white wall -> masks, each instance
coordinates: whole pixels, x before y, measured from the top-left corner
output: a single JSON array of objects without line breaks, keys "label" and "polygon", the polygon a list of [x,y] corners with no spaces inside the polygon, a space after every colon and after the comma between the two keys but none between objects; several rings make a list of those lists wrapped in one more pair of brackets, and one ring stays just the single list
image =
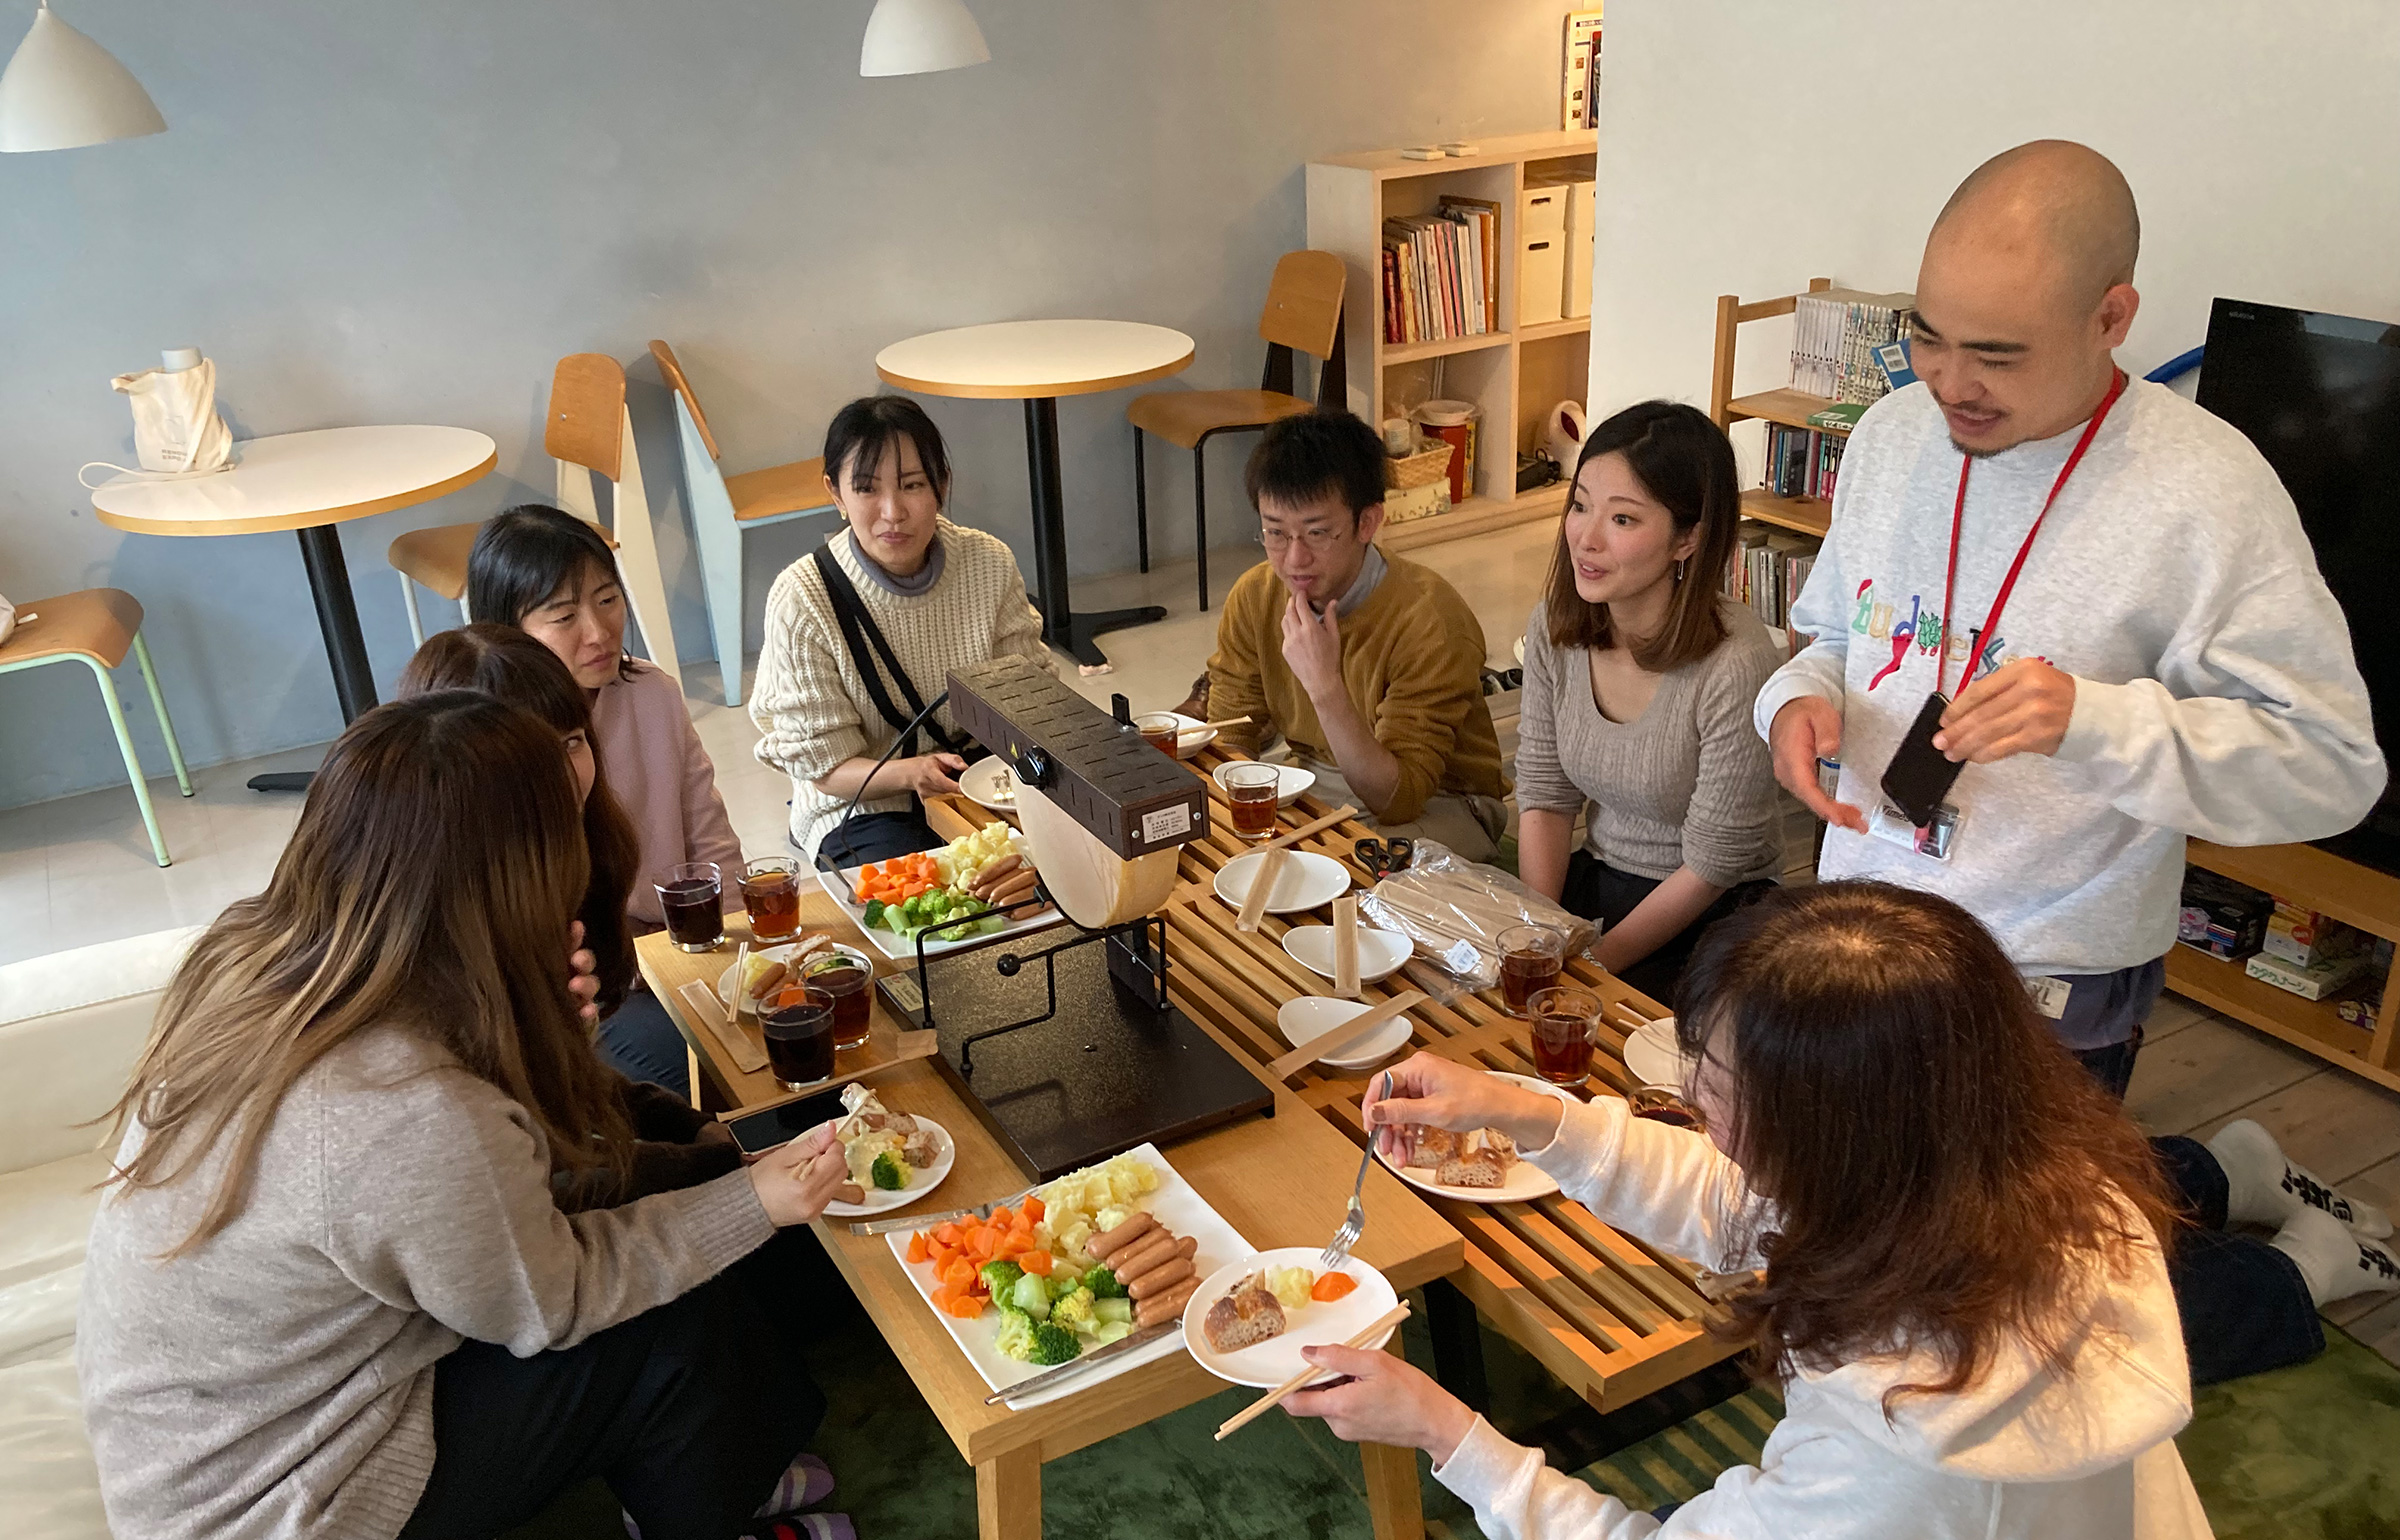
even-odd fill
[{"label": "white wall", "polygon": [[[676,344],[735,471],[813,454],[836,405],[877,387],[871,359],[888,342],[935,327],[1068,313],[1150,320],[1193,333],[1199,356],[1179,386],[1254,386],[1262,355],[1255,323],[1274,256],[1303,242],[1302,166],[1312,156],[1555,125],[1562,0],[971,0],[995,62],[954,74],[866,81],[855,70],[869,0],[240,1],[62,0],[62,13],[130,66],[172,125],[163,137],[0,161],[0,591],[18,598],[107,583],[139,596],[183,745],[201,765],[329,738],[340,725],[295,542],[288,534],[185,541],[123,535],[97,524],[73,479],[81,461],[130,456],[129,416],[106,380],[187,343],[216,357],[227,416],[242,436],[366,421],[473,425],[500,441],[498,474],[436,505],[373,517],[342,531],[371,657],[386,692],[409,647],[386,545],[406,527],[477,518],[551,488],[537,430],[552,362],[566,352],[601,350],[624,360],[684,658],[711,655],[681,504],[670,408],[643,349],[654,335]],[[123,773],[87,678],[52,668],[0,680],[0,806],[118,781]],[[1061,403],[1071,566],[1078,574],[1132,567],[1131,445],[1118,392]],[[1015,403],[931,402],[960,467],[955,513],[1010,540],[1030,572],[1022,416]],[[1153,536],[1169,555],[1190,548],[1189,469],[1154,464]],[[786,525],[751,539],[749,611],[808,536]],[[1227,440],[1211,473],[1220,539],[1239,529],[1239,440]],[[128,712],[154,769],[165,763],[137,683]],[[29,5],[0,14],[0,49],[13,48]]]},{"label": "white wall", "polygon": [[[1603,74],[1591,393],[1594,417],[1653,395],[1707,404],[1716,296],[1758,298],[1798,291],[1816,274],[1870,290],[1912,290],[1925,232],[1954,185],[1990,154],[2035,137],[2080,139],[2113,158],[2130,180],[2142,214],[2141,311],[2119,361],[2141,373],[2203,341],[2211,297],[2222,295],[2400,321],[2400,7],[2383,0],[2021,0],[1997,7],[1895,0],[1795,5],[1772,0],[1618,0],[1609,7]],[[1745,327],[1737,390],[1787,383],[1788,322]]]}]

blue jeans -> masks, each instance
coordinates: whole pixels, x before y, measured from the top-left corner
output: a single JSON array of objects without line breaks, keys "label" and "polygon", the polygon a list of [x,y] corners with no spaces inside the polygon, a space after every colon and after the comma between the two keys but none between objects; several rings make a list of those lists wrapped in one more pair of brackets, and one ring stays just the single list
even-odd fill
[{"label": "blue jeans", "polygon": [[2324,1338],[2316,1307],[2294,1260],[2257,1237],[2226,1231],[2228,1184],[2223,1169],[2202,1143],[2182,1136],[2151,1140],[2171,1190],[2193,1222],[2171,1239],[2168,1276],[2180,1310],[2192,1383],[2198,1386],[2307,1361],[2323,1350]]},{"label": "blue jeans", "polygon": [[645,988],[636,988],[599,1027],[598,1045],[603,1058],[629,1079],[658,1085],[692,1100],[686,1043],[659,999]]}]

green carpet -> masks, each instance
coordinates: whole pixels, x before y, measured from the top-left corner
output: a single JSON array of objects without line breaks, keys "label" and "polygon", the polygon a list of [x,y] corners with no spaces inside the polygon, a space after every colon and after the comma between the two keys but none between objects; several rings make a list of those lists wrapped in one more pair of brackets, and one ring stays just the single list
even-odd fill
[{"label": "green carpet", "polygon": [[1755,1387],[1577,1472],[1580,1479],[1642,1512],[1685,1501],[1708,1489],[1727,1468],[1758,1463],[1765,1439],[1784,1414],[1782,1398],[1771,1388]]}]

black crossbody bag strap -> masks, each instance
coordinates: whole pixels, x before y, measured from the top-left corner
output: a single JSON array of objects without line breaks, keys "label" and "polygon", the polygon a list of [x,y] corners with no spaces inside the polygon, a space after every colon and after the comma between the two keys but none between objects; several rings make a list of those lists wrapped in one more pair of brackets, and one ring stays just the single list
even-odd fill
[{"label": "black crossbody bag strap", "polygon": [[[910,678],[827,544],[819,547],[813,554],[849,653],[878,712],[894,731],[903,731],[924,706]],[[944,752],[963,753],[963,746],[928,717],[923,730]],[[878,657],[889,671],[909,708],[905,713],[895,706],[876,663]],[[916,757],[915,731],[906,731],[901,747],[901,757]]]}]

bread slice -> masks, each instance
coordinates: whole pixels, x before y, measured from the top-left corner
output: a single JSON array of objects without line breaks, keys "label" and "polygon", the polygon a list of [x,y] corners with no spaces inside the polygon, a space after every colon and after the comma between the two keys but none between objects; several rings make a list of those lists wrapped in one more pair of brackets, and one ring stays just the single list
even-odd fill
[{"label": "bread slice", "polygon": [[1515,1148],[1508,1136],[1494,1129],[1472,1130],[1460,1138],[1455,1155],[1436,1166],[1436,1181],[1442,1185],[1475,1188],[1498,1188],[1506,1183],[1508,1170],[1518,1161]]},{"label": "bread slice", "polygon": [[1456,1132],[1427,1125],[1418,1125],[1413,1128],[1412,1148],[1414,1157],[1410,1162],[1411,1167],[1436,1168],[1457,1158],[1460,1138]]},{"label": "bread slice", "polygon": [[1204,1318],[1203,1329],[1213,1349],[1224,1354],[1281,1335],[1286,1324],[1281,1304],[1265,1286],[1261,1276],[1254,1274],[1242,1278],[1227,1294],[1212,1305]]}]

